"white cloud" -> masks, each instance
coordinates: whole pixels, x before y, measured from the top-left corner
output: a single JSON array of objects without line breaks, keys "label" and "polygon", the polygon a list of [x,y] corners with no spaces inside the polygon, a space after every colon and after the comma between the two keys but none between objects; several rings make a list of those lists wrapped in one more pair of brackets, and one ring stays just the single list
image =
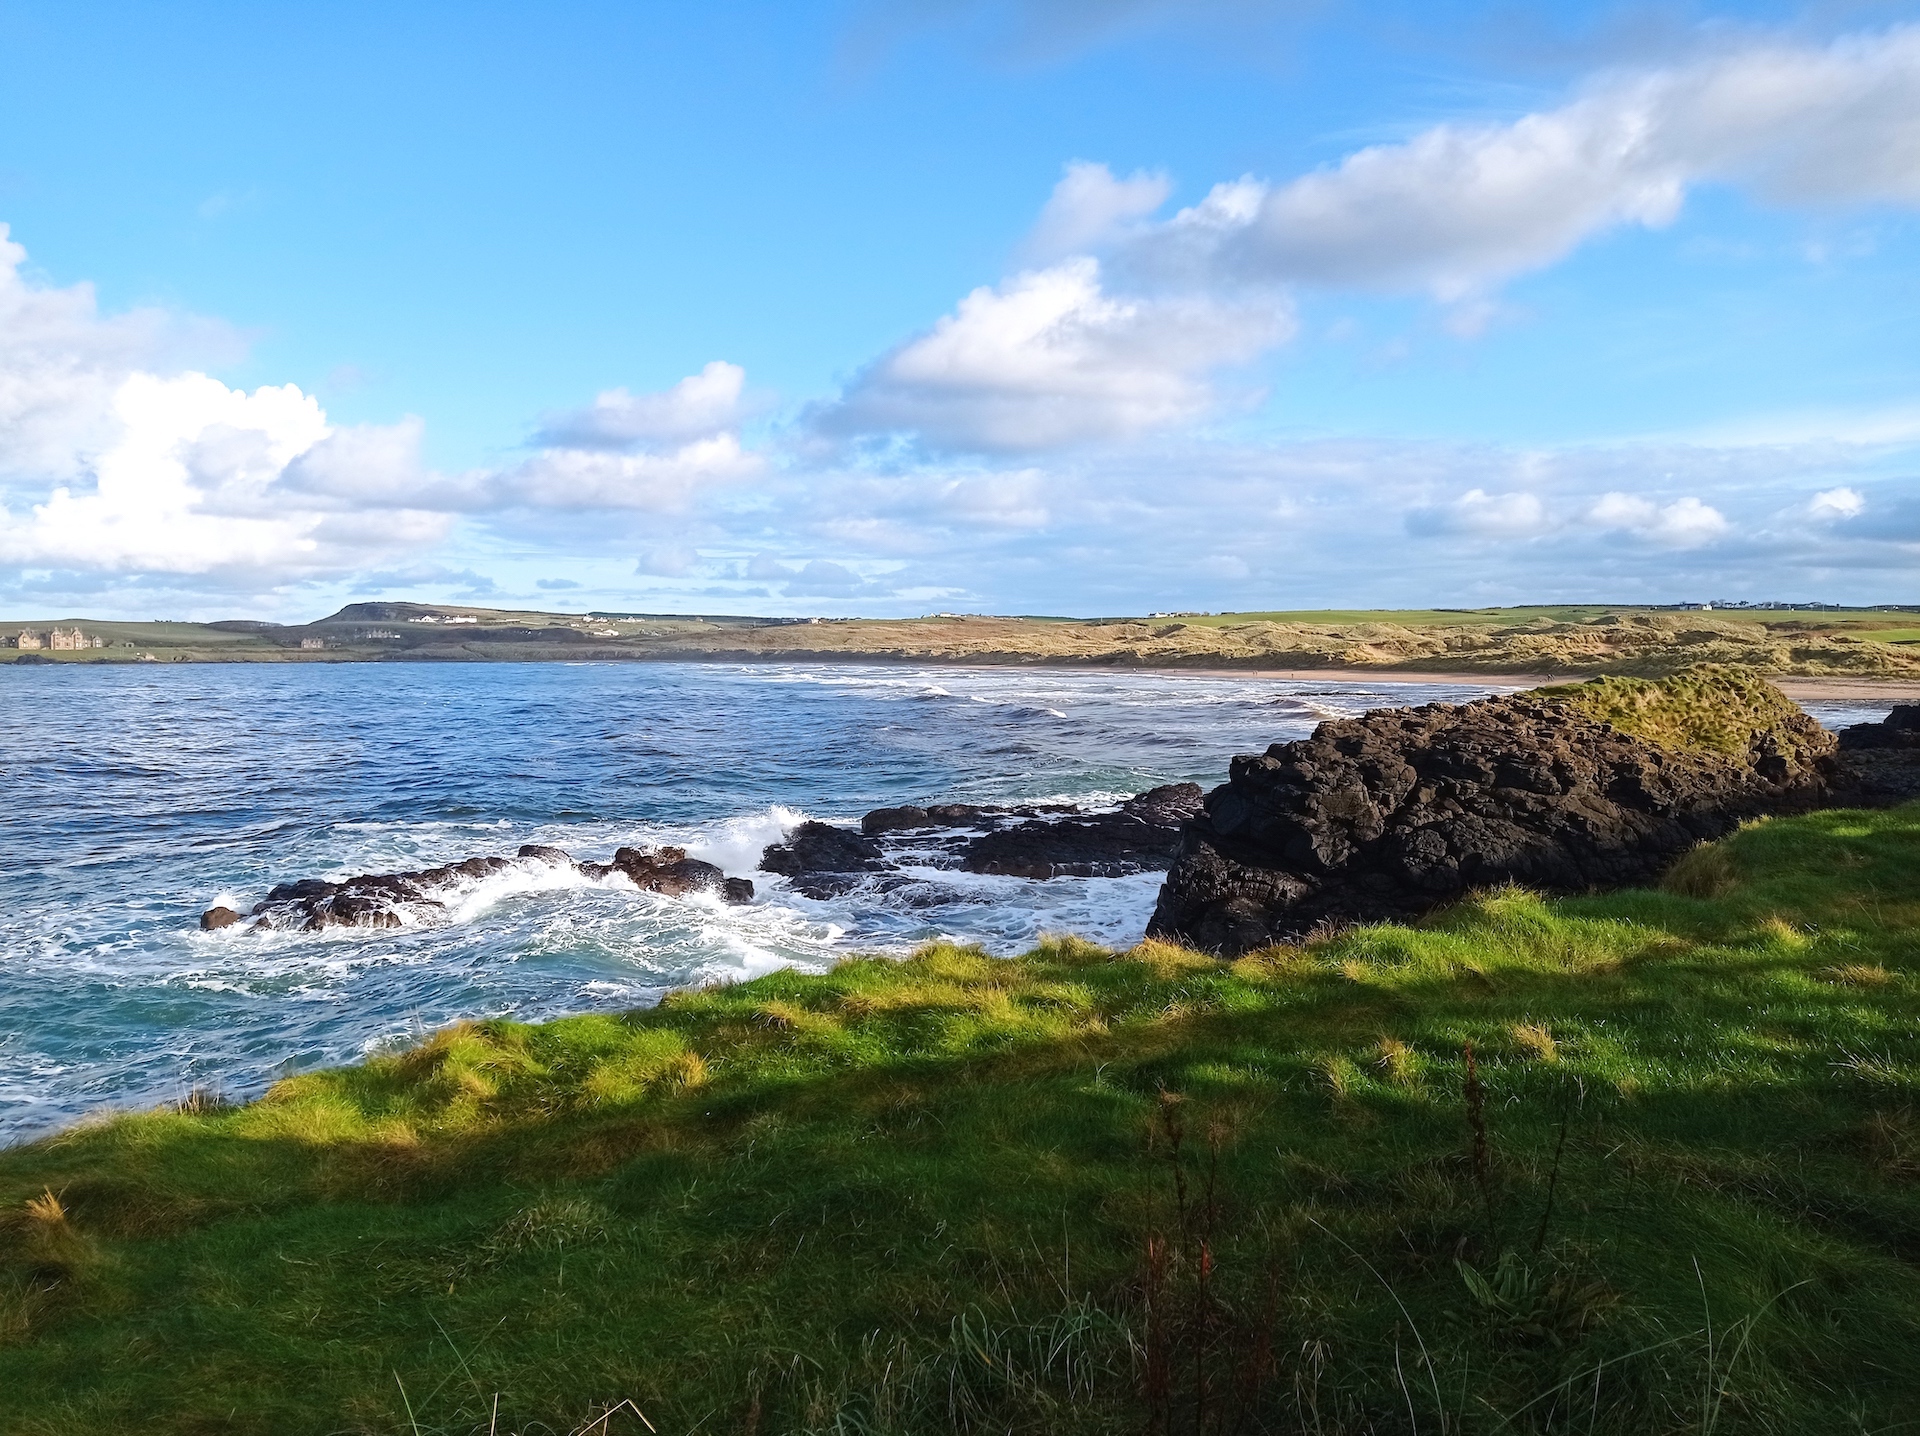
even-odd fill
[{"label": "white cloud", "polygon": [[[75,419],[86,431],[112,435],[91,466],[91,489],[63,483],[19,518],[0,509],[0,560],[23,567],[182,574],[276,574],[281,581],[360,568],[445,535],[443,516],[401,510],[373,518],[304,495],[282,482],[289,468],[333,436],[317,402],[294,386],[265,386],[248,395],[197,372],[166,378],[138,371],[119,382],[102,423],[82,411]],[[367,449],[389,452],[392,446],[374,440]]]},{"label": "white cloud", "polygon": [[1247,178],[1217,187],[1204,200],[1139,238],[1131,258],[1148,269],[1213,284],[1288,281],[1369,288],[1425,290],[1448,302],[1470,297],[1511,276],[1557,261],[1589,236],[1621,224],[1661,227],[1677,216],[1689,187],[1714,180],[1748,184],[1770,198],[1791,203],[1920,202],[1920,26],[1905,26],[1817,47],[1778,42],[1745,45],[1691,64],[1607,75],[1566,105],[1503,124],[1439,124],[1403,143],[1368,147],[1327,168],[1275,186]]},{"label": "white cloud", "polygon": [[1103,291],[1098,262],[1082,257],[1047,269],[1020,274],[996,288],[977,288],[927,333],[897,348],[856,378],[840,401],[814,416],[817,427],[828,434],[911,433],[938,447],[1005,452],[1036,450],[1129,437],[1145,430],[1200,416],[1215,402],[1207,376],[1217,367],[1245,361],[1293,332],[1292,316],[1276,303],[1217,304],[1200,298],[1119,298]]},{"label": "white cloud", "polygon": [[683,444],[737,428],[743,418],[744,368],[717,359],[664,391],[634,395],[622,387],[601,392],[589,407],[548,417],[534,443],[547,448],[621,450],[660,444]]},{"label": "white cloud", "polygon": [[62,288],[34,284],[21,272],[28,255],[0,222],[0,487],[22,476],[67,480],[83,473],[87,456],[113,441],[113,395],[129,374],[178,350],[231,353],[236,343],[224,326],[146,309],[110,317],[99,316],[92,286],[84,283]]},{"label": "white cloud", "polygon": [[1171,193],[1171,181],[1164,172],[1137,171],[1124,180],[1116,179],[1106,164],[1070,161],[1022,248],[1027,258],[1042,264],[1086,252],[1115,238],[1131,224],[1158,210]]},{"label": "white cloud", "polygon": [[1808,506],[1808,514],[1816,520],[1829,521],[1844,521],[1858,516],[1866,510],[1866,499],[1856,490],[1850,487],[1842,486],[1816,493]]},{"label": "white cloud", "polygon": [[1495,539],[1516,539],[1534,537],[1551,526],[1545,505],[1537,495],[1525,492],[1490,494],[1482,488],[1474,488],[1447,504],[1417,508],[1408,514],[1408,531],[1423,535],[1454,535]]},{"label": "white cloud", "polygon": [[1662,507],[1648,498],[1616,491],[1605,494],[1587,511],[1586,522],[1603,531],[1628,533],[1660,548],[1689,549],[1708,544],[1724,536],[1730,527],[1724,515],[1695,497],[1684,497]]},{"label": "white cloud", "polygon": [[787,597],[836,597],[847,596],[863,588],[866,582],[858,573],[838,563],[817,559],[809,562],[796,574],[786,589]]},{"label": "white cloud", "polygon": [[761,471],[760,457],[744,450],[735,434],[721,434],[687,443],[665,453],[625,453],[583,448],[554,448],[543,451],[498,477],[495,503],[503,507],[517,504],[550,509],[631,509],[662,512],[685,509],[695,494],[710,486],[733,481]]},{"label": "white cloud", "polygon": [[316,398],[291,384],[238,391],[199,371],[163,368],[187,339],[221,348],[224,330],[155,312],[102,317],[87,286],[52,288],[24,276],[25,251],[0,226],[0,563],[19,570],[112,575],[201,575],[213,584],[261,589],[389,566],[443,541],[458,514],[508,510],[681,510],[703,489],[760,472],[760,459],[744,450],[735,428],[743,413],[744,372],[718,361],[659,394],[607,390],[588,408],[549,421],[545,448],[511,468],[442,475],[421,462],[424,425],[415,417],[389,425],[333,426]]},{"label": "white cloud", "polygon": [[668,544],[656,547],[643,552],[636,561],[634,571],[635,575],[677,578],[686,576],[698,564],[700,557],[697,551],[684,546]]}]

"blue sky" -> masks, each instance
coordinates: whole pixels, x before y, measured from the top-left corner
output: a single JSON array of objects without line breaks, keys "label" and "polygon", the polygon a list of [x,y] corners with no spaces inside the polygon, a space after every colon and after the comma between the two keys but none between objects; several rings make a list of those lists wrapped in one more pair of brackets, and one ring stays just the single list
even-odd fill
[{"label": "blue sky", "polygon": [[644,611],[907,614],[939,610],[1064,613],[1731,597],[1920,602],[1920,6],[1343,5],[1334,0],[930,0],[810,5],[0,5],[0,612],[305,617],[362,596]]}]

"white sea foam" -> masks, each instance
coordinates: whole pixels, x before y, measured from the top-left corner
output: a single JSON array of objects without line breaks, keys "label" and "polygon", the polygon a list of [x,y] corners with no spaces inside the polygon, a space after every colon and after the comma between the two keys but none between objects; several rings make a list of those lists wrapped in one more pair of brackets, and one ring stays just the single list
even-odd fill
[{"label": "white sea foam", "polygon": [[755,812],[728,819],[700,830],[682,842],[690,857],[715,864],[731,875],[741,876],[755,873],[766,846],[782,842],[791,831],[807,818],[807,814],[796,808],[776,804]]}]

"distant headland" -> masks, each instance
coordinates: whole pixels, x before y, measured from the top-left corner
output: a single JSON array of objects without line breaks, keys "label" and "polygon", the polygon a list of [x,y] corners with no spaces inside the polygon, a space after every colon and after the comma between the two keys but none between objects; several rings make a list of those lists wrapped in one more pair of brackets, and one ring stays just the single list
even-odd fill
[{"label": "distant headland", "polygon": [[1532,606],[1452,610],[1319,610],[1085,618],[940,614],[911,619],[799,618],[611,612],[565,613],[366,601],[304,625],[237,619],[207,623],[98,621],[72,617],[0,622],[0,661],[35,663],[643,660],[913,662],[1229,671],[1396,679],[1473,675],[1516,679],[1605,674],[1660,675],[1700,662],[1731,663],[1777,678],[1882,686],[1920,683],[1920,607],[1844,608],[1826,605]]}]

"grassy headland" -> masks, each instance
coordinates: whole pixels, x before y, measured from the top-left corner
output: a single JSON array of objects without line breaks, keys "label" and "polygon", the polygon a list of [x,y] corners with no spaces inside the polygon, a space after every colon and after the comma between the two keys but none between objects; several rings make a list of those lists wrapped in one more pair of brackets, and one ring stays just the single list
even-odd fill
[{"label": "grassy headland", "polygon": [[1414,927],[1369,927],[1224,963],[1154,944],[1115,954],[1064,939],[1008,961],[953,947],[678,995],[646,1013],[462,1026],[358,1067],[287,1078],[258,1103],[114,1117],[0,1156],[0,1426],[7,1432],[1449,1432],[1882,1432],[1912,1424],[1920,1330],[1920,807],[1762,822],[1686,858],[1663,889],[1564,901],[1493,892]]},{"label": "grassy headland", "polygon": [[70,626],[104,639],[106,647],[34,655],[58,662],[215,661],[426,661],[679,659],[901,661],[1142,667],[1486,674],[1665,674],[1696,663],[1738,664],[1770,675],[1920,680],[1920,617],[1911,612],[1680,611],[1568,606],[1449,611],[1251,613],[1155,619],[956,617],[803,621],[747,618],[561,614],[379,603],[353,605],[326,619],[305,625],[97,623],[89,620],[31,620],[0,623],[0,638]]}]

